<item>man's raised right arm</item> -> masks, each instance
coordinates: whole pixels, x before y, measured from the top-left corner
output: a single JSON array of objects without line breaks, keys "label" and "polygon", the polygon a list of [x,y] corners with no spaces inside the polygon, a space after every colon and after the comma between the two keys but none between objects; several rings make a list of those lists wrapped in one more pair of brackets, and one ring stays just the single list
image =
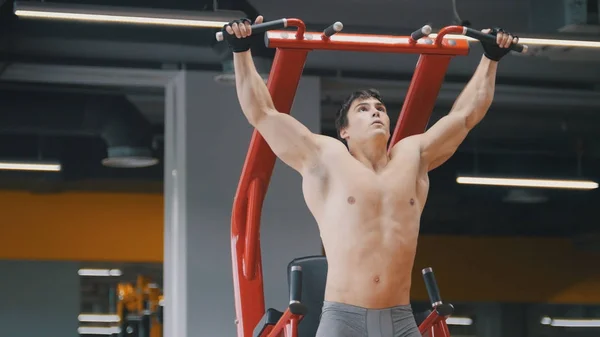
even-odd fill
[{"label": "man's raised right arm", "polygon": [[244,114],[251,125],[255,127],[277,156],[285,163],[297,171],[302,173],[307,166],[318,160],[319,152],[319,145],[318,136],[290,115],[278,112],[275,107],[267,87],[255,67],[250,51],[234,53],[234,61],[237,95]]}]

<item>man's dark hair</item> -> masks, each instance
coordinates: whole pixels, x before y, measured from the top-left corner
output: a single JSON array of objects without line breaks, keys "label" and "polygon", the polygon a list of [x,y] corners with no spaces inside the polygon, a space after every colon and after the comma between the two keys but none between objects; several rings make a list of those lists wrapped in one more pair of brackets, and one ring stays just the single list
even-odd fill
[{"label": "man's dark hair", "polygon": [[358,90],[350,94],[342,104],[339,110],[336,115],[335,124],[336,129],[338,137],[340,136],[340,132],[342,128],[346,127],[348,123],[347,115],[351,105],[357,99],[363,100],[365,99],[374,98],[378,100],[383,104],[382,98],[379,92],[375,89],[361,89],[363,90]]}]

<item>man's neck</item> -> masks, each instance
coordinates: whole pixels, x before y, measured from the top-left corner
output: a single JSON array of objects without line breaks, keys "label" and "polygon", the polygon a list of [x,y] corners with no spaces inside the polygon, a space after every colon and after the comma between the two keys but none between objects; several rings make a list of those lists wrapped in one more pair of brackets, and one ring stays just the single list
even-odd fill
[{"label": "man's neck", "polygon": [[375,141],[367,143],[361,144],[356,144],[350,148],[350,152],[353,157],[366,166],[371,169],[377,172],[384,168],[387,164],[389,160],[386,144],[380,142]]}]

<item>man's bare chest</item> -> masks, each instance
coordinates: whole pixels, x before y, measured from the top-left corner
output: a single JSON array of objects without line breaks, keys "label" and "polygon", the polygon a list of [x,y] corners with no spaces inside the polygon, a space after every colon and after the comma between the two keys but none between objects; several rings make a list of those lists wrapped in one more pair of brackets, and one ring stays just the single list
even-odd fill
[{"label": "man's bare chest", "polygon": [[380,172],[374,172],[364,169],[346,166],[345,169],[339,170],[336,175],[332,178],[331,185],[330,196],[337,198],[347,198],[350,203],[372,205],[391,206],[400,203],[409,203],[416,198],[418,177],[416,173],[409,170],[400,170],[396,172],[392,170],[385,169]]}]

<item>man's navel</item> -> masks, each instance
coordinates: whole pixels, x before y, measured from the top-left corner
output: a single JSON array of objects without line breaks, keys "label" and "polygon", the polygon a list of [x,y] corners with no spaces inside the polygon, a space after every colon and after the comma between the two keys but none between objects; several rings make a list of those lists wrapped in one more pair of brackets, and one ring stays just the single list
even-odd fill
[{"label": "man's navel", "polygon": [[411,198],[409,202],[411,206],[415,204],[415,202],[414,198]]},{"label": "man's navel", "polygon": [[356,200],[355,199],[353,196],[349,196],[347,200],[348,203],[352,205],[353,204],[354,204]]}]

